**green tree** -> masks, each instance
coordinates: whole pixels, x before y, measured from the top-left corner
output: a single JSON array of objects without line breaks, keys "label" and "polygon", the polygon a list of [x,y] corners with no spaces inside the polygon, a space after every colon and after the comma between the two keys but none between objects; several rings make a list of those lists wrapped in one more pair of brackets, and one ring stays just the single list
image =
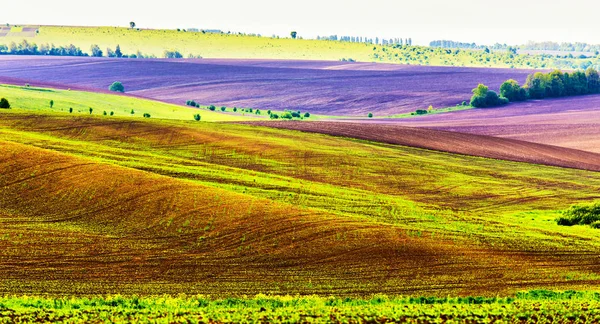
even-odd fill
[{"label": "green tree", "polygon": [[121,51],[120,45],[117,45],[114,54],[115,52],[116,57],[120,58],[124,56],[123,55]]},{"label": "green tree", "polygon": [[0,101],[0,108],[5,109],[10,109],[11,107],[9,101],[5,98],[1,98]]},{"label": "green tree", "polygon": [[585,72],[588,84],[588,92],[591,93],[599,93],[600,91],[600,80],[599,75],[597,70],[592,67],[589,67]]},{"label": "green tree", "polygon": [[73,112],[73,108],[71,106],[69,109],[69,113],[72,113]]},{"label": "green tree", "polygon": [[119,81],[115,82],[109,87],[109,91],[117,92],[121,92],[123,93],[125,89],[121,82],[117,82]]},{"label": "green tree", "polygon": [[195,114],[194,116],[194,120],[199,121],[201,120],[201,115],[199,114]]},{"label": "green tree", "polygon": [[94,109],[90,107],[89,109],[89,113],[92,114],[93,110]]},{"label": "green tree", "polygon": [[368,118],[373,118],[373,113],[369,112],[371,113],[368,113]]},{"label": "green tree", "polygon": [[136,24],[135,22],[131,21],[130,24],[131,29],[135,28]]},{"label": "green tree", "polygon": [[103,56],[103,52],[102,51],[99,47],[100,46],[93,44],[90,49],[93,57],[101,57]]},{"label": "green tree", "polygon": [[510,79],[503,83],[500,88],[500,93],[502,97],[506,97],[510,101],[514,102],[519,101],[523,101],[527,99],[527,94],[525,89],[521,88],[517,81]]},{"label": "green tree", "polygon": [[546,94],[547,80],[546,76],[540,72],[528,75],[525,86],[527,89],[529,97],[535,99],[541,99],[545,98]]},{"label": "green tree", "polygon": [[551,72],[548,76],[548,80],[547,95],[551,97],[560,97],[566,95],[565,87],[563,82],[564,78],[564,74],[558,70],[556,70]]},{"label": "green tree", "polygon": [[297,35],[297,32],[296,31],[292,31],[290,34],[293,39],[296,39]]},{"label": "green tree", "polygon": [[50,100],[50,104],[49,102],[50,106],[50,108],[53,108],[54,102],[53,100]]}]

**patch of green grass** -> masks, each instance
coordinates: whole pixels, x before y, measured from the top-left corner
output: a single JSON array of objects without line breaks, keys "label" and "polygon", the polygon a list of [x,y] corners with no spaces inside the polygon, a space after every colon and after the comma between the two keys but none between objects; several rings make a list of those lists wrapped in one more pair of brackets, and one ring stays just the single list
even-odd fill
[{"label": "patch of green grass", "polygon": [[[92,115],[102,116],[105,110],[108,114],[114,111],[114,117],[143,118],[143,113],[148,113],[154,118],[161,119],[192,120],[195,114],[200,113],[202,121],[242,121],[255,120],[253,116],[249,117],[237,114],[229,114],[210,111],[204,107],[197,109],[127,96],[68,90],[49,89],[8,85],[0,85],[0,96],[8,99],[14,111],[43,112],[69,114],[75,116],[90,115],[89,108],[93,109]],[[50,108],[50,100],[54,100],[54,106]],[[73,108],[73,112],[69,113],[69,108]],[[133,109],[134,114],[130,114]]]}]

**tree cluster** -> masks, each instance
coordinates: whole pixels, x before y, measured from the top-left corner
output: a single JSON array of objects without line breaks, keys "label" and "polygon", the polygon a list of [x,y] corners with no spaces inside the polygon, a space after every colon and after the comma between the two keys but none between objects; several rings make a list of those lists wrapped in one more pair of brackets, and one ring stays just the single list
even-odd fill
[{"label": "tree cluster", "polygon": [[480,84],[472,91],[473,95],[470,102],[471,106],[475,107],[480,108],[494,107],[508,104],[509,100],[505,97],[499,96],[496,92],[491,90],[487,86]]},{"label": "tree cluster", "polygon": [[577,71],[570,73],[557,70],[547,73],[538,72],[528,75],[525,85],[522,88],[517,81],[511,79],[504,82],[500,88],[500,96],[493,91],[490,91],[486,85],[479,84],[477,88],[473,89],[473,96],[471,99],[471,106],[479,108],[500,106],[512,102],[524,101],[530,99],[537,99],[552,98],[600,93],[600,76],[596,69],[590,67],[585,71]]},{"label": "tree cluster", "polygon": [[21,43],[17,44],[13,42],[8,46],[0,45],[0,54],[21,55],[40,55],[63,56],[88,56],[88,54],[83,52],[80,48],[72,44],[65,47],[61,46],[57,48],[53,43],[52,45],[44,44],[38,46],[37,44],[28,42],[27,40],[23,40]]}]

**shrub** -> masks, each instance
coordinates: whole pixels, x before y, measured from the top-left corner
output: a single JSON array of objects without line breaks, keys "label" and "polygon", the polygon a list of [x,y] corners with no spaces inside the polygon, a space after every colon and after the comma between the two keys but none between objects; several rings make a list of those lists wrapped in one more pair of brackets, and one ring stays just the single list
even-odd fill
[{"label": "shrub", "polygon": [[103,115],[106,116],[108,115],[107,111],[103,111]]},{"label": "shrub", "polygon": [[520,86],[517,81],[510,79],[503,83],[500,88],[500,92],[501,96],[506,97],[509,101],[514,102],[519,101],[523,101],[527,99],[527,91]]},{"label": "shrub", "polygon": [[304,115],[305,118],[309,118],[311,116],[309,112],[306,112]]},{"label": "shrub", "polygon": [[373,113],[368,113],[368,118],[373,118]]},{"label": "shrub", "polygon": [[279,115],[275,113],[271,113],[270,116],[271,119],[279,119]]},{"label": "shrub", "polygon": [[234,107],[233,110],[233,112],[237,112],[237,107]]},{"label": "shrub", "polygon": [[5,98],[1,98],[0,101],[0,108],[5,109],[10,109],[11,107],[9,101]]},{"label": "shrub", "polygon": [[50,103],[50,108],[53,108],[54,102],[53,100],[50,100],[49,105]]},{"label": "shrub", "polygon": [[194,120],[199,121],[201,120],[201,115],[199,114],[195,114],[194,116]]},{"label": "shrub", "polygon": [[134,109],[132,109],[130,113],[132,115],[136,114],[135,113]]},{"label": "shrub", "polygon": [[212,105],[208,107],[209,110],[214,111],[216,110],[216,107],[213,105]]},{"label": "shrub", "polygon": [[285,112],[281,115],[282,120],[283,119],[291,119],[289,120],[293,119],[293,114],[288,111],[287,111]]},{"label": "shrub", "polygon": [[89,109],[89,113],[92,114],[93,110],[94,109],[90,107]]},{"label": "shrub", "polygon": [[258,108],[255,112],[256,115],[261,115],[261,112]]},{"label": "shrub", "polygon": [[271,109],[270,111],[269,109],[267,112],[268,115],[271,115],[272,113]]},{"label": "shrub", "polygon": [[200,104],[198,103],[196,103],[195,107],[198,108],[200,108]]},{"label": "shrub", "polygon": [[226,106],[225,108],[224,106],[219,109],[223,112],[227,111],[226,110]]},{"label": "shrub", "polygon": [[295,118],[300,118],[301,116],[300,112],[291,112],[292,117]]},{"label": "shrub", "polygon": [[418,115],[423,115],[428,113],[428,110],[419,109],[414,112]]},{"label": "shrub", "polygon": [[476,88],[472,90],[473,95],[471,99],[471,106],[478,108],[493,107],[509,104],[509,101],[507,98],[499,96],[495,91],[491,91],[488,87],[480,83]]},{"label": "shrub", "polygon": [[114,111],[111,111],[110,114],[110,116],[114,116]]},{"label": "shrub", "polygon": [[109,87],[109,91],[118,92],[124,92],[124,87],[121,82],[117,82],[119,81],[115,82]]},{"label": "shrub", "polygon": [[148,113],[144,113],[143,116],[145,118],[149,118],[152,116]]},{"label": "shrub", "polygon": [[73,107],[69,108],[69,113],[72,113],[73,112],[73,108],[71,108]]},{"label": "shrub", "polygon": [[599,226],[594,228],[600,228],[600,202],[596,203],[591,205],[576,205],[571,207],[567,210],[563,212],[564,216],[557,219],[557,224],[563,226],[584,225],[588,225]]}]

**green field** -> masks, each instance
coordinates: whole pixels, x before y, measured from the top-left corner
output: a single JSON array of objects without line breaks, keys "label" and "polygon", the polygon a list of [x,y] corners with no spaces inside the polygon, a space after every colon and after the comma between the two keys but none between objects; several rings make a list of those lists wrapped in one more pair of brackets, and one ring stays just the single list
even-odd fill
[{"label": "green field", "polygon": [[[53,44],[57,46],[66,46],[73,44],[88,53],[92,45],[99,45],[106,55],[106,48],[114,49],[119,44],[124,54],[141,54],[146,56],[163,57],[166,50],[178,50],[184,57],[260,59],[334,60],[350,59],[360,62],[375,62],[421,65],[531,68],[548,69],[552,68],[567,69],[578,69],[589,62],[596,67],[600,66],[598,58],[583,59],[575,58],[551,58],[538,55],[518,55],[502,51],[487,53],[483,51],[442,49],[419,46],[386,46],[369,44],[329,41],[263,37],[234,34],[214,34],[198,32],[188,32],[173,30],[151,30],[114,27],[71,27],[41,26],[35,37],[27,37],[27,41],[39,44]],[[20,35],[0,38],[0,43],[8,46],[11,42],[20,43],[25,39]]]},{"label": "green field", "polygon": [[265,322],[290,323],[361,323],[365,322],[374,323],[400,322],[411,323],[474,322],[478,323],[528,321],[551,323],[557,321],[586,323],[600,321],[600,299],[597,293],[532,291],[519,294],[515,297],[497,298],[466,297],[462,298],[389,297],[381,295],[368,299],[359,299],[313,296],[284,296],[274,297],[262,295],[246,298],[213,299],[207,296],[151,297],[125,297],[121,296],[78,298],[62,298],[16,297],[0,298],[0,323],[45,321],[54,322],[67,322],[90,321],[104,323],[145,322],[164,323],[222,323],[226,322],[247,323]]},{"label": "green field", "polygon": [[[600,173],[474,157],[333,136],[222,122],[256,117],[211,112],[111,94],[0,86],[0,96],[10,100],[14,107],[0,112],[0,269],[0,322],[30,321],[169,322],[302,322],[471,321],[481,322],[565,318],[575,321],[597,321],[599,273],[600,232],[588,226],[558,226],[556,220],[570,205],[598,200]],[[587,291],[582,293],[520,292],[534,289]],[[198,110],[203,117],[199,123],[191,118]],[[103,110],[116,112],[114,116],[103,116]],[[151,113],[153,118],[140,118],[141,113]],[[54,108],[49,108],[49,95],[54,99]]]},{"label": "green field", "polygon": [[[0,85],[0,97],[10,98],[11,106],[18,109],[19,111],[69,113],[69,109],[73,108],[72,114],[80,116],[85,115],[104,116],[105,111],[108,117],[112,111],[114,117],[137,117],[142,118],[145,113],[150,114],[151,118],[187,120],[193,120],[194,114],[201,114],[201,121],[244,121],[253,120],[261,117],[254,114],[212,112],[204,107],[198,109],[127,96],[88,92],[52,89],[7,85]],[[54,101],[51,108],[50,101]]]}]

